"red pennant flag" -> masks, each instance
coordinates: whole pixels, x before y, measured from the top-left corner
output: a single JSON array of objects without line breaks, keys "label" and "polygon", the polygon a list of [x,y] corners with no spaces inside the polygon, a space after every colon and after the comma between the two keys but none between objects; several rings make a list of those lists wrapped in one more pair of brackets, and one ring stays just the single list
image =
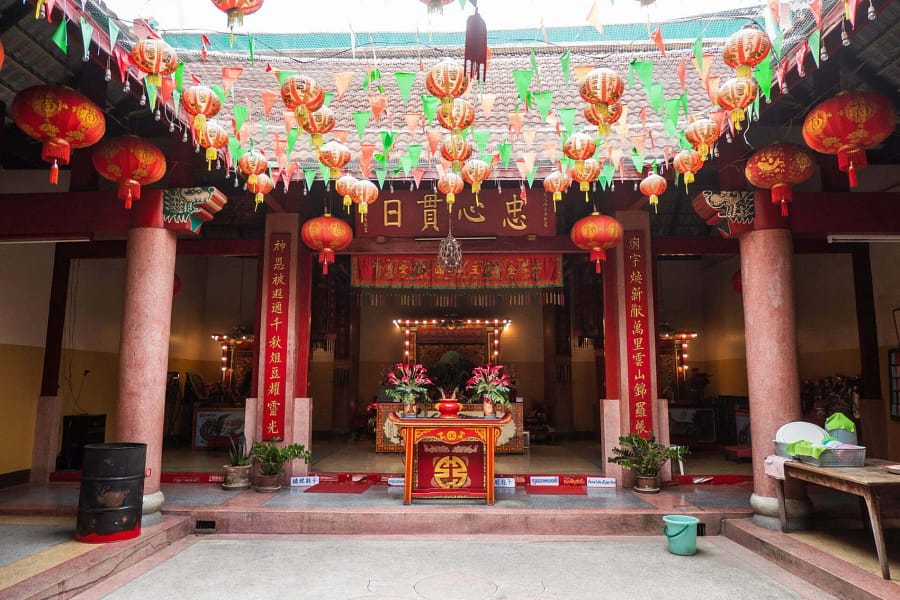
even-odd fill
[{"label": "red pennant flag", "polygon": [[160,98],[165,105],[170,99],[175,88],[175,83],[173,79],[168,77],[162,79],[160,90]]},{"label": "red pennant flag", "polygon": [[640,110],[639,116],[642,126],[642,131],[646,131],[647,109],[646,105],[645,107],[642,107],[641,112]]},{"label": "red pennant flag", "polygon": [[336,129],[338,128],[332,130],[332,134],[337,141],[344,144],[349,133],[349,129]]},{"label": "red pennant flag", "polygon": [[665,59],[666,53],[663,39],[661,30],[661,26],[657,26],[657,28],[651,33],[650,37],[662,54]]},{"label": "red pennant flag", "polygon": [[270,72],[273,70],[270,63],[267,63],[266,65],[265,72]]},{"label": "red pennant flag", "polygon": [[430,130],[426,132],[426,136],[428,140],[431,153],[433,155],[437,154],[438,147],[441,141],[442,135],[443,134],[439,131]]},{"label": "red pennant flag", "polygon": [[127,73],[128,68],[131,63],[130,54],[124,51],[121,47],[117,45],[114,51],[114,53],[122,84],[126,82],[128,74]]},{"label": "red pennant flag", "polygon": [[192,83],[193,85],[197,85],[201,83],[201,79],[197,76],[193,74],[191,75]]},{"label": "red pennant flag", "polygon": [[809,0],[808,3],[815,20],[817,29],[821,31],[822,27],[822,0]]},{"label": "red pennant flag", "polygon": [[421,168],[412,169],[412,173],[416,188],[417,190],[420,186],[421,182],[426,170]]},{"label": "red pennant flag", "polygon": [[684,91],[686,88],[686,63],[687,59],[683,58],[679,63],[677,67],[677,72],[681,88]]},{"label": "red pennant flag", "polygon": [[[48,22],[52,22],[51,16],[56,2],[56,0],[46,0],[46,19]],[[65,14],[62,18],[65,19]]]},{"label": "red pennant flag", "polygon": [[234,84],[244,69],[240,67],[222,67],[222,78],[224,91],[227,93]]},{"label": "red pennant flag", "polygon": [[368,97],[370,108],[376,122],[380,121],[386,107],[387,97],[383,94],[370,94]]},{"label": "red pennant flag", "polygon": [[[280,94],[272,91],[263,90],[261,94],[264,110],[264,117],[269,118],[272,109],[276,101],[280,98]],[[250,105],[249,101],[247,105]]]},{"label": "red pennant flag", "polygon": [[207,51],[207,47],[204,45],[205,46],[201,46],[201,57],[203,62],[206,62],[207,60],[208,55]]},{"label": "red pennant flag", "polygon": [[201,34],[201,40],[204,45],[209,46],[212,44],[206,34]]}]

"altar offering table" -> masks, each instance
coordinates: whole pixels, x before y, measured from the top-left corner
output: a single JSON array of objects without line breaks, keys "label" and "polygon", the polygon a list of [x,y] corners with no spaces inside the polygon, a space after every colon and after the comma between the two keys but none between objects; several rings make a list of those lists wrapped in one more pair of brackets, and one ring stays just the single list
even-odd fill
[{"label": "altar offering table", "polygon": [[[859,496],[868,513],[870,527],[873,534],[878,558],[884,579],[890,579],[889,565],[881,519],[880,496],[884,494],[900,494],[900,475],[885,471],[884,466],[894,463],[877,459],[867,459],[863,467],[820,467],[794,461],[784,463],[784,480],[775,479],[782,531],[786,531],[786,520],[784,486],[785,479],[793,479],[814,484]],[[863,521],[865,524],[865,511],[863,511]]]},{"label": "altar offering table", "polygon": [[501,418],[403,418],[391,413],[387,418],[399,428],[404,448],[404,504],[412,504],[413,498],[484,498],[488,505],[494,504],[494,458],[497,438],[501,429],[513,417],[508,413]]}]

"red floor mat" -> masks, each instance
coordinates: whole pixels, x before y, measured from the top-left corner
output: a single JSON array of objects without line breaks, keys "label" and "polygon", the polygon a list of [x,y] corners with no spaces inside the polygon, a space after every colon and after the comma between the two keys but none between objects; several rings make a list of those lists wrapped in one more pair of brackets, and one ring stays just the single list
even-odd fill
[{"label": "red floor mat", "polygon": [[583,486],[575,486],[571,485],[565,486],[536,486],[526,485],[525,488],[528,494],[561,495],[587,495],[586,488]]},{"label": "red floor mat", "polygon": [[361,493],[368,489],[372,484],[368,482],[360,482],[356,483],[350,482],[343,483],[333,482],[324,482],[312,486],[304,490],[304,492],[335,493]]}]

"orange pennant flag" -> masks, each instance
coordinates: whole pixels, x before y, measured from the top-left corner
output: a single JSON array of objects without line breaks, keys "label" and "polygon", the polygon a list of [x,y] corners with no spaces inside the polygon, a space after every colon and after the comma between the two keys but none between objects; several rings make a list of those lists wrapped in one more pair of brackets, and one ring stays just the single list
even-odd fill
[{"label": "orange pennant flag", "polygon": [[347,137],[350,130],[344,129],[333,129],[332,132],[333,135],[336,140],[341,143],[345,143]]},{"label": "orange pennant flag", "polygon": [[522,155],[523,159],[526,169],[526,175],[532,171],[537,156],[536,152],[531,151],[529,152],[524,152]]},{"label": "orange pennant flag", "polygon": [[284,125],[286,134],[289,134],[292,129],[298,127],[297,121],[293,111],[285,110],[283,113]]},{"label": "orange pennant flag", "polygon": [[514,162],[516,162],[516,166],[522,180],[526,180],[527,176],[530,171],[527,167],[524,159],[518,159]]},{"label": "orange pennant flag", "polygon": [[416,168],[411,171],[415,184],[416,190],[420,187],[422,179],[425,173],[425,169],[420,168]]},{"label": "orange pennant flag", "polygon": [[338,72],[334,73],[335,86],[338,100],[342,99],[347,89],[348,89],[354,73],[345,71],[343,72]]},{"label": "orange pennant flag", "polygon": [[438,131],[430,130],[425,133],[429,143],[430,152],[433,156],[437,154],[438,148],[442,138],[442,132]]},{"label": "orange pennant flag", "polygon": [[723,132],[725,123],[727,118],[727,112],[721,109],[712,111],[709,114],[710,119],[716,123],[719,133]]},{"label": "orange pennant flag", "polygon": [[360,144],[359,168],[364,177],[369,177],[370,175],[372,158],[374,154],[375,145],[370,143]]},{"label": "orange pennant flag", "polygon": [[246,145],[252,133],[252,124],[248,121],[243,124],[240,129],[237,136],[236,136],[242,146]]},{"label": "orange pennant flag", "polygon": [[657,26],[657,28],[651,33],[650,37],[651,39],[662,54],[665,59],[666,55],[666,52],[661,30],[661,26]]},{"label": "orange pennant flag", "polygon": [[679,63],[677,67],[677,72],[680,84],[681,89],[685,91],[686,85],[686,63],[687,59],[683,58]]},{"label": "orange pennant flag", "polygon": [[717,98],[718,92],[720,85],[720,76],[709,76],[706,81],[706,87],[708,95],[712,103],[715,105],[717,104]]},{"label": "orange pennant flag", "polygon": [[638,136],[631,136],[630,139],[633,148],[637,150],[638,154],[644,155],[645,141],[645,136],[640,135]]},{"label": "orange pennant flag", "polygon": [[692,61],[699,75],[701,80],[705,82],[707,78],[712,64],[713,56],[709,54],[704,54],[702,58],[702,66],[697,64],[696,57],[692,58]]},{"label": "orange pennant flag", "polygon": [[489,117],[491,115],[496,98],[496,94],[486,93],[487,94],[482,94],[481,101],[482,110],[485,117]]},{"label": "orange pennant flag", "polygon": [[534,128],[531,127],[522,129],[522,134],[524,142],[525,142],[526,148],[530,148],[532,145],[536,136],[537,131]]},{"label": "orange pennant flag", "polygon": [[272,109],[275,103],[280,97],[279,93],[266,90],[262,90],[261,94],[264,111],[264,117],[269,118]]},{"label": "orange pennant flag", "polygon": [[416,113],[407,113],[405,116],[407,126],[411,136],[415,136],[421,119],[422,114]]},{"label": "orange pennant flag", "polygon": [[227,93],[234,84],[244,69],[240,67],[222,67],[222,79],[224,91]]},{"label": "orange pennant flag", "polygon": [[580,84],[585,78],[590,71],[594,69],[593,65],[579,65],[573,67],[576,77],[577,83]]},{"label": "orange pennant flag", "polygon": [[559,155],[559,143],[552,141],[546,141],[542,143],[542,153],[544,157],[552,163],[556,163]]},{"label": "orange pennant flag", "polygon": [[524,120],[524,114],[517,112],[508,112],[509,128],[512,133],[514,138],[520,136]]},{"label": "orange pennant flag", "polygon": [[380,121],[382,116],[385,111],[386,103],[386,96],[383,94],[369,94],[368,99],[370,104],[370,108],[376,122]]},{"label": "orange pennant flag", "polygon": [[436,166],[436,171],[439,179],[444,177],[447,171],[450,166],[450,161],[444,160],[446,159],[441,158],[438,162]]},{"label": "orange pennant flag", "polygon": [[[171,78],[163,78],[161,83],[160,90],[160,98],[163,104],[166,104],[170,98],[175,88],[175,81]],[[179,108],[175,106],[176,110]]]},{"label": "orange pennant flag", "polygon": [[596,1],[593,2],[588,14],[586,17],[586,21],[598,31],[602,36],[604,32],[601,18],[602,10],[598,6]]}]

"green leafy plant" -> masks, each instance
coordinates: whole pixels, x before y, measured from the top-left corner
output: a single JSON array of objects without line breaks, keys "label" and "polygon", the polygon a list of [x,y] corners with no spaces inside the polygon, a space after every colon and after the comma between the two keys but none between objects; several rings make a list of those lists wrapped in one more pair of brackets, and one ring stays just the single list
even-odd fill
[{"label": "green leafy plant", "polygon": [[390,397],[396,401],[404,402],[411,397],[416,398],[420,396],[424,396],[427,391],[427,386],[432,385],[432,381],[428,376],[427,371],[421,364],[397,363],[393,372],[388,375],[388,383],[392,386],[385,391]]},{"label": "green leafy plant", "polygon": [[230,445],[229,456],[231,466],[245,466],[250,464],[251,455],[246,450],[244,437],[242,436],[236,440],[233,436],[229,438]]},{"label": "green leafy plant", "polygon": [[619,446],[612,448],[613,456],[608,458],[608,462],[617,464],[627,469],[633,470],[636,476],[655,477],[669,459],[681,460],[688,454],[689,450],[687,446],[667,446],[656,442],[655,436],[651,433],[648,440],[633,432],[619,437]]},{"label": "green leafy plant", "polygon": [[472,372],[472,377],[468,380],[466,389],[475,395],[475,401],[479,401],[482,396],[489,396],[492,402],[499,404],[510,404],[507,395],[509,391],[510,380],[509,375],[503,373],[503,366],[488,364],[482,367],[475,367]]},{"label": "green leafy plant", "polygon": [[307,463],[311,462],[311,452],[301,444],[295,443],[281,447],[274,442],[255,442],[251,448],[250,455],[259,468],[259,472],[263,475],[277,475],[282,472],[284,464],[290,460],[299,459],[303,460]]}]

